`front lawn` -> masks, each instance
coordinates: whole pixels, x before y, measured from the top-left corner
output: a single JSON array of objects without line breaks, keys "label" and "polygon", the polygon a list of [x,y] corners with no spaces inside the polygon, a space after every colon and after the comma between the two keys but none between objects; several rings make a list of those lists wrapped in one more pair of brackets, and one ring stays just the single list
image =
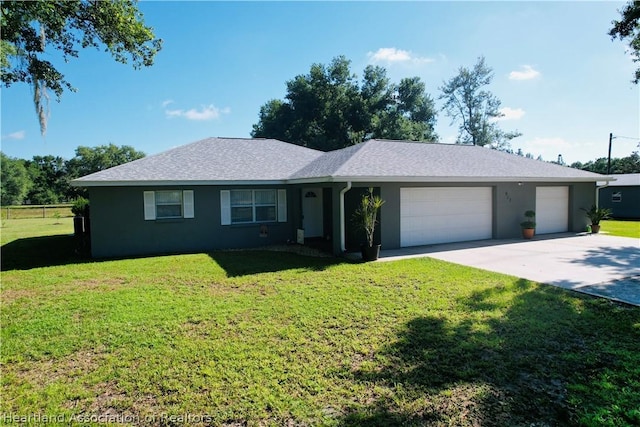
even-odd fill
[{"label": "front lawn", "polygon": [[[2,417],[45,413],[83,424],[87,421],[148,425],[458,425],[637,425],[640,421],[640,310],[520,279],[429,259],[363,264],[270,251],[240,251],[90,262],[56,255],[72,238],[51,224],[46,234],[63,234],[57,239],[6,239],[4,234],[15,222],[3,222],[1,334]],[[14,261],[5,259],[6,251],[18,243],[22,246],[51,244],[52,258],[49,263],[43,250],[30,250],[46,259]]]},{"label": "front lawn", "polygon": [[611,235],[625,237],[630,237],[640,239],[640,221],[626,220],[602,220],[601,223],[601,232],[607,233]]}]

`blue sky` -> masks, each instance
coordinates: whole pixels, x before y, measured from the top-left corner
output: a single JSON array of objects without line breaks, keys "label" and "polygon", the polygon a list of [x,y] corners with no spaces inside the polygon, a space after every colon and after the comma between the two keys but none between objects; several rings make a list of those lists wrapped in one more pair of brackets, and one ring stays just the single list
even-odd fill
[{"label": "blue sky", "polygon": [[[139,70],[115,62],[108,54],[93,49],[81,50],[79,59],[56,64],[78,91],[65,93],[59,103],[53,99],[46,139],[40,136],[30,88],[24,84],[2,89],[2,151],[10,156],[24,158],[48,154],[71,158],[78,145],[126,144],[150,154],[211,136],[248,137],[262,105],[270,99],[285,97],[285,81],[308,72],[312,63],[329,63],[335,56],[344,55],[352,61],[352,71],[360,76],[367,64],[383,65],[394,83],[405,77],[420,76],[432,97],[437,99],[442,82],[454,76],[460,66],[472,67],[481,54],[496,73],[490,89],[502,102],[505,116],[499,125],[505,130],[519,130],[524,135],[512,141],[512,147],[554,161],[560,153],[568,164],[607,156],[609,131],[615,135],[612,157],[623,157],[638,149],[640,134],[640,87],[630,83],[635,66],[623,42],[611,40],[607,33],[624,2],[155,2],[139,3],[146,21],[165,42],[152,67]],[[443,113],[439,113],[437,130],[443,143],[454,142],[458,130]]]}]

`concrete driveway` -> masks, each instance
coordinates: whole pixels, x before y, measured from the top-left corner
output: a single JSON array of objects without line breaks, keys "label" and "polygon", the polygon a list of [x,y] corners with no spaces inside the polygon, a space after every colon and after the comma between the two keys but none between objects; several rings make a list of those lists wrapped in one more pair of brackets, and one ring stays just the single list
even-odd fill
[{"label": "concrete driveway", "polygon": [[416,247],[381,251],[380,261],[426,256],[455,263],[510,275],[640,306],[640,239],[610,236],[603,234],[563,233],[543,236],[537,236],[532,240],[511,239],[507,240],[494,240]]}]

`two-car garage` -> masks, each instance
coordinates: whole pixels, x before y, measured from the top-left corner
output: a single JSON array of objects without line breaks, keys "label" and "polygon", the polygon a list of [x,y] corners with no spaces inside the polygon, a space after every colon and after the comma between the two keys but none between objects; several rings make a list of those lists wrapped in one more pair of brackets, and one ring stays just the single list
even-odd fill
[{"label": "two-car garage", "polygon": [[[400,189],[400,246],[404,247],[489,239],[493,238],[493,187],[406,187]],[[536,234],[567,232],[569,227],[569,186],[538,186],[535,192],[535,206],[537,227]],[[514,215],[523,215],[519,211]]]}]

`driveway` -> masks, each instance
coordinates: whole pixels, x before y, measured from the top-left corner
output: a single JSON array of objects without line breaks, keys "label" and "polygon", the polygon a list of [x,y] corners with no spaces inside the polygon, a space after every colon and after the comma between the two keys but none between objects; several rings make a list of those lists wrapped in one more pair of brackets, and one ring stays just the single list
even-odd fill
[{"label": "driveway", "polygon": [[380,261],[426,256],[455,263],[510,275],[640,306],[640,239],[610,236],[603,234],[563,233],[543,236],[537,236],[532,240],[510,239],[435,245],[381,251]]}]

